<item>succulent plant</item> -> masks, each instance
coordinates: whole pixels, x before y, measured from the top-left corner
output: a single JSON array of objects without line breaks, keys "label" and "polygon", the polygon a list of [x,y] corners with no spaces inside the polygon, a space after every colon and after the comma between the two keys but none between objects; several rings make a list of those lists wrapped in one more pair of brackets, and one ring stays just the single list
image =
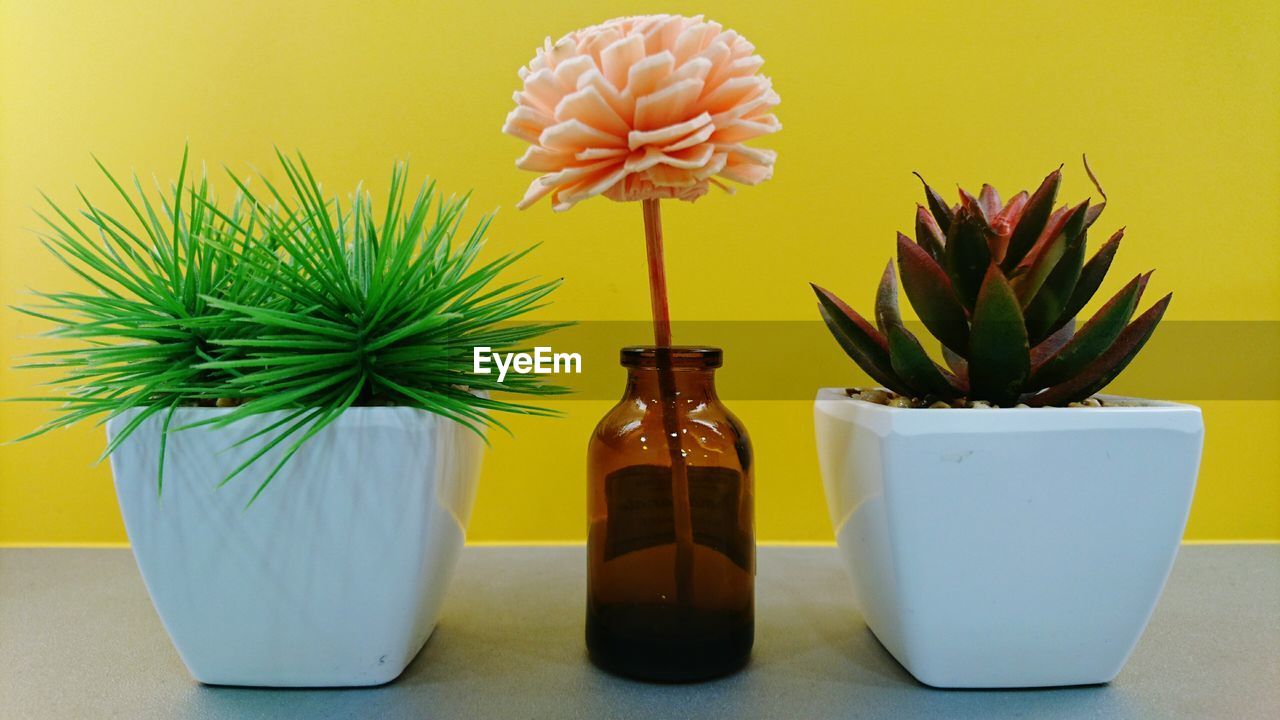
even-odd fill
[{"label": "succulent plant", "polygon": [[951,206],[923,180],[927,203],[917,208],[914,240],[899,232],[897,240],[898,268],[905,293],[926,329],[939,341],[946,368],[934,362],[914,334],[905,327],[899,308],[894,264],[891,259],[880,282],[875,305],[874,326],[828,290],[814,285],[823,319],[843,349],[872,379],[896,393],[918,398],[983,400],[997,406],[1058,406],[1080,401],[1100,391],[1128,365],[1152,334],[1170,302],[1171,293],[1134,318],[1151,272],[1135,276],[1078,329],[1075,317],[1100,288],[1125,231],[1117,230],[1086,262],[1086,237],[1106,205],[1106,195],[1086,163],[1085,169],[1104,201],[1054,207],[1061,180],[1061,167],[1049,174],[1034,193],[1020,192],[1003,204],[995,188],[985,184],[977,197],[961,189],[959,205]]}]

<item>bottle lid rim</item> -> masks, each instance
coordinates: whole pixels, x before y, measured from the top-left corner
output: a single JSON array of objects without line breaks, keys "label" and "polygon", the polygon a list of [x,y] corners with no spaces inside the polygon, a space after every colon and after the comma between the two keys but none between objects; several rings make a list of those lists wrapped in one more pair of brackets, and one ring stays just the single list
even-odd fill
[{"label": "bottle lid rim", "polygon": [[720,348],[709,346],[675,346],[664,348],[653,346],[626,346],[620,350],[620,362],[625,367],[635,367],[650,368],[659,367],[659,359],[664,357],[669,361],[672,368],[687,369],[719,368],[722,364],[723,352]]}]

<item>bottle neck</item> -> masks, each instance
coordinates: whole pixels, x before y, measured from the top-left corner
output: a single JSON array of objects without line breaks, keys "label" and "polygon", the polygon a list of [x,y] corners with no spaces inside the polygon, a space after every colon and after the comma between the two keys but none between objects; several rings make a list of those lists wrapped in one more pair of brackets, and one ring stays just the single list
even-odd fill
[{"label": "bottle neck", "polygon": [[[674,387],[677,399],[686,402],[711,402],[717,400],[714,378],[714,369],[706,368],[693,369],[676,367],[666,371]],[[628,399],[638,399],[647,402],[656,403],[662,395],[662,370],[655,367],[632,367],[627,369],[628,379],[625,396]]]}]

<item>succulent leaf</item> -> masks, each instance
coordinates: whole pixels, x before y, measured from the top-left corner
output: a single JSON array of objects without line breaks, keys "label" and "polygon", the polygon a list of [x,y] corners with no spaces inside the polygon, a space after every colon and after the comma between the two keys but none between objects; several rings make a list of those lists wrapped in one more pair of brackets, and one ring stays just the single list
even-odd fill
[{"label": "succulent leaf", "polygon": [[989,184],[984,183],[978,197],[978,201],[984,213],[985,217],[993,221],[1003,209],[1003,204],[997,190]]},{"label": "succulent leaf", "polygon": [[1063,205],[1052,212],[1043,231],[1030,250],[1013,270],[1006,272],[1006,277],[1012,280],[1023,275],[1030,270],[1031,266],[1046,244],[1052,239],[1057,237],[1061,231],[1070,209],[1067,205]]},{"label": "succulent leaf", "polygon": [[1106,207],[1106,203],[1105,201],[1097,205],[1090,206],[1085,217],[1085,229],[1091,228]]},{"label": "succulent leaf", "polygon": [[1041,388],[1055,385],[1080,372],[1109,348],[1132,318],[1137,307],[1149,275],[1138,275],[1127,284],[1075,333],[1074,337],[1058,351],[1034,367],[1029,383],[1033,386]]},{"label": "succulent leaf", "polygon": [[934,396],[949,398],[959,397],[962,391],[953,378],[948,377],[929,357],[918,340],[899,322],[888,327],[888,337],[892,366],[895,372],[910,386],[917,397]]},{"label": "succulent leaf", "polygon": [[1011,197],[999,214],[998,218],[1010,223],[1010,233],[1020,216],[1029,199],[1028,193],[1024,190]]},{"label": "succulent leaf", "polygon": [[1124,233],[1122,227],[1104,244],[1084,266],[1075,287],[1058,320],[1055,324],[1059,326],[1074,318],[1092,298],[1106,276]]},{"label": "succulent leaf", "polygon": [[877,293],[876,310],[877,322],[888,339],[892,370],[919,396],[936,395],[948,397],[958,397],[959,389],[929,357],[918,340],[904,325],[898,301],[897,285],[893,262],[889,261],[885,269]]},{"label": "succulent leaf", "polygon": [[1060,229],[1040,243],[1030,260],[1029,268],[1017,281],[1017,293],[1023,309],[1029,306],[1059,262],[1067,253],[1070,245],[1077,240],[1083,240],[1083,229],[1084,217],[1088,204],[1088,200],[1067,211],[1062,217]]},{"label": "succulent leaf", "polygon": [[919,173],[915,171],[914,175],[920,180],[924,187],[928,206],[936,221],[940,228],[949,228],[952,223],[954,213],[950,207],[935,190],[933,190]]},{"label": "succulent leaf", "polygon": [[1030,250],[1045,228],[1054,206],[1061,179],[1061,166],[1047,176],[1039,187],[1028,200],[1010,237],[1007,251],[1002,261],[1002,267],[1007,273],[1017,266]]},{"label": "succulent leaf", "polygon": [[975,204],[962,204],[955,216],[947,235],[945,251],[945,267],[960,298],[965,307],[972,309],[983,281],[983,276],[991,262],[989,239],[993,234]]},{"label": "succulent leaf", "polygon": [[1078,282],[1084,264],[1087,233],[1082,230],[1069,241],[1063,255],[1044,282],[1032,301],[1024,311],[1024,319],[1026,323],[1030,342],[1034,347],[1057,329],[1057,323]]},{"label": "succulent leaf", "polygon": [[944,344],[941,348],[943,357],[948,367],[955,377],[957,383],[966,395],[968,392],[968,362],[962,357],[950,350]]},{"label": "succulent leaf", "polygon": [[992,255],[999,263],[1005,257],[1010,236],[1028,200],[1028,195],[1025,191],[1021,191],[1014,196],[994,218],[991,223],[997,237],[992,241]]},{"label": "succulent leaf", "polygon": [[1041,365],[1060,350],[1074,337],[1076,326],[1074,317],[1060,328],[1055,331],[1048,337],[1031,347],[1031,362],[1034,374],[1036,368]]},{"label": "succulent leaf", "polygon": [[1099,392],[1124,370],[1145,344],[1163,316],[1172,297],[1172,292],[1162,298],[1125,328],[1110,348],[1077,375],[1024,400],[1032,406],[1045,406],[1060,405],[1081,400]]},{"label": "succulent leaf", "polygon": [[970,334],[969,371],[970,397],[989,400],[1002,406],[1008,406],[1016,403],[1030,372],[1029,345],[1019,303],[1012,288],[998,267],[993,263],[986,272],[974,309]]},{"label": "succulent leaf", "polygon": [[915,226],[915,232],[916,242],[927,251],[932,258],[940,262],[944,256],[944,249],[945,237],[936,220],[924,206],[918,205]]},{"label": "succulent leaf", "polygon": [[896,279],[892,260],[890,260],[882,274],[881,280],[878,286],[876,299],[875,314],[878,327],[887,337],[889,328],[895,325],[902,325],[902,319],[898,299]]},{"label": "succulent leaf", "polygon": [[961,355],[968,353],[968,323],[967,314],[946,273],[926,251],[900,233],[898,237],[898,261],[902,279],[902,285],[911,304],[926,327],[944,346]]},{"label": "succulent leaf", "polygon": [[869,323],[833,294],[821,287],[811,284],[819,302],[820,314],[842,348],[874,381],[891,390],[901,393],[910,392],[906,385],[894,373],[890,359],[887,340]]}]

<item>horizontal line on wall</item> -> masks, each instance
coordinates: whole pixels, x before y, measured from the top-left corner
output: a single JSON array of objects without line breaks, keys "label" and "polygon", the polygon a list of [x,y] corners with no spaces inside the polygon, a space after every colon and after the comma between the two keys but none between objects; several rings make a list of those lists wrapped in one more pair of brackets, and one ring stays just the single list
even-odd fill
[{"label": "horizontal line on wall", "polygon": [[127,549],[131,546],[126,542],[0,542],[0,549],[36,549],[45,548],[56,549],[60,548],[73,549]]},{"label": "horizontal line on wall", "polygon": [[[0,549],[129,549],[129,544],[124,542],[0,542]],[[553,541],[467,541],[467,546],[474,547],[585,547],[585,541],[577,540],[569,540]],[[1189,546],[1220,545],[1263,545],[1280,544],[1280,539],[1192,539],[1182,541],[1182,545]],[[760,541],[758,547],[835,547],[836,543],[832,541]]]},{"label": "horizontal line on wall", "polygon": [[1271,544],[1280,544],[1280,539],[1193,539],[1182,541],[1182,545],[1248,545]]},{"label": "horizontal line on wall", "polygon": [[[514,541],[467,541],[467,547],[584,547],[587,541],[534,541],[530,542]],[[757,547],[836,547],[836,541],[762,541],[755,543]]]}]

